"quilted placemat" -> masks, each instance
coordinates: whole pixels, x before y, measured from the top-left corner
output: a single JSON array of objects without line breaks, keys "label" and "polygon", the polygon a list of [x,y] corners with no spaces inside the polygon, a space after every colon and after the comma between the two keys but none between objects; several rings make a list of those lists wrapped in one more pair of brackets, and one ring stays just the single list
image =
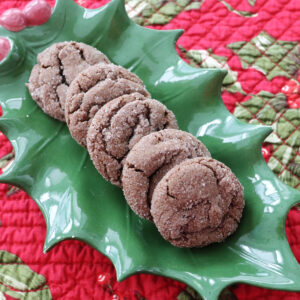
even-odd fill
[{"label": "quilted placemat", "polygon": [[[227,108],[240,120],[250,123],[271,125],[275,131],[264,141],[262,152],[270,168],[285,183],[300,190],[300,55],[299,50],[300,0],[166,0],[125,0],[126,9],[130,17],[140,25],[158,29],[185,29],[184,33],[177,42],[177,51],[185,61],[196,67],[205,68],[225,68],[228,72],[223,84],[222,98]],[[56,246],[47,255],[42,252],[46,229],[42,214],[33,200],[23,192],[11,186],[0,183],[0,299],[133,299],[144,300],[175,299],[182,300],[201,299],[193,290],[181,283],[167,278],[144,274],[132,276],[119,284],[116,280],[115,271],[109,260],[90,247],[79,241],[65,241]],[[269,290],[241,284],[229,288],[223,292],[220,299],[300,299],[300,293]],[[296,207],[290,211],[286,224],[286,232],[292,251],[300,263],[300,212]],[[6,167],[12,160],[14,155],[10,144],[4,135],[0,135],[0,168]],[[22,8],[29,2],[24,0],[19,1],[1,0],[0,5],[0,14],[11,7]],[[80,5],[91,8],[99,7],[109,1],[76,0]],[[55,1],[47,1],[53,6]]]}]

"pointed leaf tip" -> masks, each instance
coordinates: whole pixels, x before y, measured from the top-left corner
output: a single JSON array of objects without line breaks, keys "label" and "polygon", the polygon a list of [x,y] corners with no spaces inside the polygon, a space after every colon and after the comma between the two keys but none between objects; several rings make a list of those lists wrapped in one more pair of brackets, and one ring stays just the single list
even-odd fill
[{"label": "pointed leaf tip", "polygon": [[260,125],[262,126],[254,125],[256,128],[253,130],[256,132],[256,136],[259,137],[260,142],[263,143],[264,139],[265,140],[267,136],[273,132],[273,128],[270,126]]}]

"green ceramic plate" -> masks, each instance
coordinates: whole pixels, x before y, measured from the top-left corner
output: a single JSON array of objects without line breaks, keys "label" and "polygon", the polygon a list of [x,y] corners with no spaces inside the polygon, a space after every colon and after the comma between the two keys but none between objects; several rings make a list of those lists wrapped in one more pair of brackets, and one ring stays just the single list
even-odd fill
[{"label": "green ceramic plate", "polygon": [[[114,0],[104,7],[94,10],[87,10],[77,5],[71,0],[59,0],[50,19],[45,25],[26,29],[17,33],[12,33],[0,27],[0,35],[10,38],[12,50],[7,58],[0,63],[0,98],[4,114],[0,121],[1,130],[7,135],[14,147],[16,156],[13,165],[1,176],[0,181],[13,184],[22,188],[36,201],[44,215],[47,225],[45,252],[60,241],[73,238],[83,240],[110,258],[115,266],[119,281],[137,272],[147,272],[171,277],[184,282],[196,289],[206,299],[216,299],[223,288],[233,283],[242,282],[275,289],[300,290],[300,268],[289,247],[285,234],[285,220],[289,208],[300,200],[300,193],[284,184],[269,170],[261,155],[261,143],[270,132],[270,128],[244,124],[235,119],[225,108],[220,97],[221,87],[225,72],[214,69],[196,69],[189,66],[178,57],[173,44],[182,31],[155,31],[137,26],[127,17],[122,0]],[[165,103],[176,115],[180,128],[197,136],[206,144],[214,157],[228,165],[235,173],[245,188],[246,205],[241,223],[236,233],[224,242],[201,249],[178,249],[164,241],[153,224],[137,217],[128,207],[120,189],[104,181],[92,165],[87,152],[72,139],[65,124],[50,118],[42,112],[31,98],[25,86],[38,53],[53,43],[67,40],[73,40],[90,44],[104,52],[114,63],[122,65],[141,77],[153,97]]]}]

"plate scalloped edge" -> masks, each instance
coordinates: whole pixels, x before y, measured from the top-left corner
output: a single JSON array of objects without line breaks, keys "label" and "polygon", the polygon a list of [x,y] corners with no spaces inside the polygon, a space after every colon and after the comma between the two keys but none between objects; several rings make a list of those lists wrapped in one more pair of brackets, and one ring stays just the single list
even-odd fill
[{"label": "plate scalloped edge", "polygon": [[[90,10],[80,7],[71,0],[58,0],[50,20],[42,26],[29,28],[17,33],[9,32],[0,26],[0,35],[8,38],[12,45],[12,51],[0,64],[0,102],[3,109],[3,116],[0,120],[0,127],[10,140],[15,150],[15,161],[0,177],[0,181],[19,186],[27,192],[39,206],[46,220],[47,230],[45,252],[62,240],[73,238],[83,240],[111,259],[116,269],[118,281],[135,273],[144,272],[166,276],[182,281],[196,289],[206,299],[216,299],[223,288],[230,284],[241,282],[272,288],[300,291],[300,268],[291,251],[284,233],[286,215],[291,206],[300,201],[300,193],[282,183],[268,168],[261,154],[261,144],[272,128],[241,123],[228,112],[221,99],[221,85],[226,72],[222,70],[193,68],[180,59],[174,46],[182,31],[158,31],[140,27],[128,18],[122,0],[114,0],[99,9]],[[87,152],[72,140],[65,125],[44,115],[30,97],[25,86],[37,54],[52,43],[66,40],[76,40],[95,46],[106,54],[114,63],[122,65],[140,76],[153,97],[165,103],[175,113],[180,128],[194,134],[206,144],[213,156],[231,167],[245,188],[246,207],[240,226],[235,234],[223,243],[200,249],[179,249],[170,245],[161,238],[152,224],[135,216],[127,206],[119,189],[108,184],[97,174],[88,157]]]}]

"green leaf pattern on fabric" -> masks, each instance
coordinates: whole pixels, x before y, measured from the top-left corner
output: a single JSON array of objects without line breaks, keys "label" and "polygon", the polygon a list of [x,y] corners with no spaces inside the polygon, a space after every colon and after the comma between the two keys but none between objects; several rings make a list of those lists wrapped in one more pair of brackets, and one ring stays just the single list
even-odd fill
[{"label": "green leaf pattern on fabric", "polygon": [[195,290],[188,286],[187,286],[185,290],[183,291],[177,296],[177,300],[202,300],[202,298]]},{"label": "green leaf pattern on fabric", "polygon": [[240,16],[249,18],[251,17],[255,17],[259,14],[256,13],[252,13],[247,11],[240,11],[233,8],[230,4],[223,0],[219,0],[219,2],[220,2],[225,5],[225,6],[229,11],[234,13]]},{"label": "green leaf pattern on fabric", "polygon": [[[185,290],[184,290],[177,296],[177,300],[201,300],[203,299],[195,290],[188,286],[187,286]],[[219,300],[237,300],[236,296],[235,295],[229,288],[225,288],[221,293],[219,297]]]},{"label": "green leaf pattern on fabric", "polygon": [[299,46],[298,42],[277,40],[263,30],[261,33],[248,42],[249,41],[243,41],[232,43],[227,46],[240,57],[241,63],[243,68],[254,68],[262,73],[270,80],[277,76],[284,76],[290,79],[296,73],[300,66],[299,63]]},{"label": "green leaf pattern on fabric", "polygon": [[13,161],[14,157],[14,153],[12,152],[4,156],[0,159],[0,168],[4,168]]},{"label": "green leaf pattern on fabric", "polygon": [[223,82],[223,90],[226,90],[227,92],[234,93],[238,92],[244,95],[246,95],[241,85],[238,81],[238,73],[232,70],[227,63],[227,58],[223,56],[215,55],[211,49],[205,50],[193,50],[186,51],[183,47],[179,46],[179,48],[191,65],[195,67],[206,68],[219,68],[227,70],[228,72]]},{"label": "green leaf pattern on fabric", "polygon": [[199,9],[204,1],[204,0],[197,1],[193,0],[177,0],[173,1],[151,0],[125,0],[125,6],[126,10],[130,18],[131,18],[137,23],[141,25],[162,25],[166,24],[172,20],[176,16],[181,12],[185,10]]},{"label": "green leaf pattern on fabric", "polygon": [[251,6],[255,6],[256,0],[248,0],[248,2]]},{"label": "green leaf pattern on fabric", "polygon": [[8,295],[17,299],[43,299],[47,300],[52,298],[48,285],[46,285],[46,280],[43,276],[36,273],[32,270],[26,265],[15,255],[4,250],[0,250],[0,293],[3,295]]},{"label": "green leaf pattern on fabric", "polygon": [[[193,9],[200,9],[202,4],[206,0],[176,0],[172,1],[162,0],[125,0],[125,7],[129,17],[133,19],[137,24],[144,25],[163,25],[168,23],[181,12]],[[229,11],[243,17],[253,17],[257,16],[257,14],[245,11],[240,11],[233,8],[230,4],[223,0],[219,0]],[[251,5],[253,6],[256,0],[249,0]]]},{"label": "green leaf pattern on fabric", "polygon": [[300,190],[300,178],[299,174],[300,166],[300,158],[299,154],[300,144],[300,109],[288,109],[286,103],[285,95],[280,93],[278,94],[273,94],[262,90],[258,95],[253,95],[250,100],[241,103],[235,108],[234,115],[241,120],[248,123],[269,125],[272,126],[274,131],[266,138],[265,142],[273,144],[273,152],[268,164],[271,169],[287,184]]},{"label": "green leaf pattern on fabric", "polygon": [[[13,163],[15,156],[13,149],[11,152],[1,158],[0,159],[0,170],[1,168],[3,172]],[[10,195],[14,194],[20,190],[20,189],[15,186],[9,185],[8,188],[8,190],[6,194],[7,197],[12,196]],[[0,225],[1,227],[1,222]]]}]

